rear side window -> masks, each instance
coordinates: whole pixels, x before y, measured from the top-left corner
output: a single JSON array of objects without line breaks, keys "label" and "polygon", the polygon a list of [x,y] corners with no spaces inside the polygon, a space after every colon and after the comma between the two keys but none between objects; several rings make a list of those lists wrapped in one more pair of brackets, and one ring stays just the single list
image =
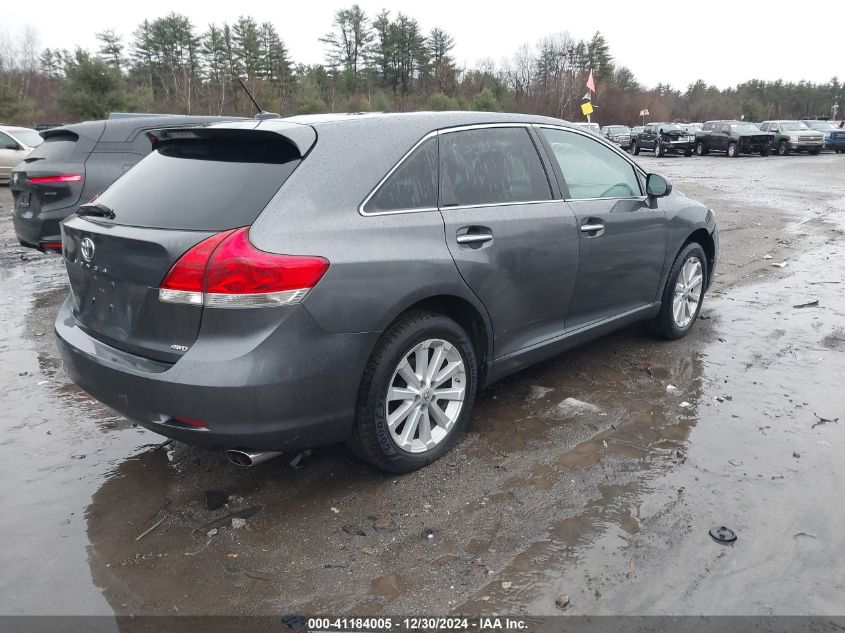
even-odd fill
[{"label": "rear side window", "polygon": [[301,161],[298,151],[280,135],[269,132],[250,131],[233,137],[193,139],[166,141],[114,183],[98,198],[98,202],[109,207],[115,214],[113,222],[117,224],[153,228],[218,231],[252,224]]},{"label": "rear side window", "polygon": [[551,190],[540,158],[528,132],[524,127],[504,127],[461,131],[442,134],[440,138],[441,182],[441,206],[481,205],[551,200]]},{"label": "rear side window", "polygon": [[43,142],[33,149],[28,156],[29,160],[36,159],[43,159],[47,161],[60,163],[63,162],[70,162],[76,143],[79,138],[75,133],[65,132],[66,133],[53,134],[46,137]]},{"label": "rear side window", "polygon": [[412,152],[384,182],[362,208],[367,213],[374,213],[407,210],[437,209],[437,138],[431,138],[423,143]]}]

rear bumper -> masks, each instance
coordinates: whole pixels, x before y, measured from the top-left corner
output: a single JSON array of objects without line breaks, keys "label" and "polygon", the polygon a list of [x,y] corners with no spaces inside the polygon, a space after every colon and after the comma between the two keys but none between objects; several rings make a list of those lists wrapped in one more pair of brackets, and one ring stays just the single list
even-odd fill
[{"label": "rear bumper", "polygon": [[15,206],[12,210],[12,217],[14,229],[18,240],[21,245],[33,248],[41,249],[40,244],[44,242],[61,242],[60,223],[74,211],[76,207],[72,206],[57,210],[44,212],[37,212],[26,209],[19,209]]},{"label": "rear bumper", "polygon": [[[69,298],[61,307],[54,327],[65,371],[74,382],[97,399],[156,433],[205,448],[245,447],[254,449],[288,451],[343,441],[350,434],[363,367],[377,338],[378,333],[330,334],[319,328],[302,305],[260,310],[287,310],[277,326],[259,336],[201,336],[180,360],[171,365],[136,356],[107,345],[84,332],[74,322]],[[175,421],[176,416],[204,422],[206,429],[189,426]]]}]

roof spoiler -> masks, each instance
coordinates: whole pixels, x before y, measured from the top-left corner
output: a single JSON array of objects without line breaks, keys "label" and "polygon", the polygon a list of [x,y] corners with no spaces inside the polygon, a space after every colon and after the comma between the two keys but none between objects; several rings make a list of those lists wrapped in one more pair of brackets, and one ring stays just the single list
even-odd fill
[{"label": "roof spoiler", "polygon": [[235,127],[189,127],[160,129],[148,131],[147,136],[151,142],[153,150],[157,149],[161,144],[169,142],[209,139],[234,140],[249,138],[254,139],[263,137],[267,142],[277,142],[281,140],[291,145],[301,157],[305,156],[314,144],[317,137],[316,133],[312,127],[293,123],[277,124],[268,129],[255,129],[255,123],[251,123],[248,127],[239,126]]}]

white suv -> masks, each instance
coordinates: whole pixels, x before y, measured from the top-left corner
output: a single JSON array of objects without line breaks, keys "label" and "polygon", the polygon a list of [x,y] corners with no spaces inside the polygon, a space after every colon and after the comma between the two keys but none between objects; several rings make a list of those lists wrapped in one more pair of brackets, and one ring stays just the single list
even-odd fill
[{"label": "white suv", "polygon": [[0,182],[8,182],[13,167],[26,157],[33,148],[40,144],[43,140],[37,131],[29,128],[0,125]]}]

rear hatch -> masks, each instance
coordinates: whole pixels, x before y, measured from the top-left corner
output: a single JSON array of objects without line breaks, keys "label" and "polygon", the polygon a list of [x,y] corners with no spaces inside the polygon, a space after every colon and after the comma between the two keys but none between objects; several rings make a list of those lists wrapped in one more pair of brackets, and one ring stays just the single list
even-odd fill
[{"label": "rear hatch", "polygon": [[27,220],[44,212],[58,210],[78,204],[84,186],[85,174],[85,161],[104,130],[104,122],[90,122],[41,132],[45,141],[35,148],[14,170],[11,181],[11,187],[16,213]]},{"label": "rear hatch", "polygon": [[302,160],[316,136],[311,127],[295,125],[310,132],[310,142],[295,142],[280,132],[285,126],[277,124],[274,131],[257,130],[254,122],[230,127],[163,130],[153,134],[154,151],[100,195],[92,205],[84,205],[62,224],[63,254],[70,281],[74,315],[77,325],[93,337],[125,351],[164,362],[175,362],[198,337],[203,305],[163,302],[158,291],[175,262],[187,251],[207,238],[228,230],[251,225]]}]

